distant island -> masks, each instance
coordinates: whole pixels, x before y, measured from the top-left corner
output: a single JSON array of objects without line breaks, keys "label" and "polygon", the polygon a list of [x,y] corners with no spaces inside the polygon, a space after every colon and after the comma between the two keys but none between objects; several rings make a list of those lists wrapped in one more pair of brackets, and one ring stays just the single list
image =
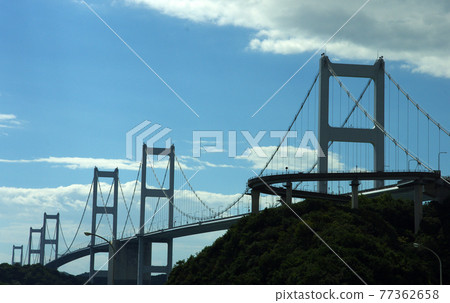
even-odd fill
[{"label": "distant island", "polygon": [[[291,206],[342,258],[368,284],[439,284],[439,264],[437,258],[427,250],[414,247],[413,243],[420,243],[433,250],[441,257],[443,265],[443,280],[446,285],[450,279],[450,200],[444,203],[430,202],[424,205],[424,216],[419,234],[414,235],[413,203],[409,201],[396,200],[387,195],[375,199],[361,198],[359,209],[351,209],[348,204],[316,200],[308,200]],[[206,247],[196,255],[177,263],[168,279],[168,284],[362,284],[361,280],[349,269],[285,206],[264,210],[258,214],[247,216],[241,220],[210,246]]]}]

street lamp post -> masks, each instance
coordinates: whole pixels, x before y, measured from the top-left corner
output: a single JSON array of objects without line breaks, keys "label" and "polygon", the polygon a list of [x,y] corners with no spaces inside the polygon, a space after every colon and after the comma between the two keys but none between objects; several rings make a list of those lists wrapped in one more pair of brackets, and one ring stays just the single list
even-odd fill
[{"label": "street lamp post", "polygon": [[[105,241],[109,246],[112,250],[114,255],[116,254],[116,250],[112,242],[101,236],[90,232],[85,232],[83,233],[87,236],[94,236],[99,238]],[[108,268],[108,271],[111,270],[111,284],[114,284],[114,265],[112,261],[110,264],[111,266],[112,264],[112,268]],[[109,261],[113,260],[112,259],[110,256]],[[109,276],[109,274],[107,275]],[[109,277],[108,278],[109,281]]]},{"label": "street lamp post", "polygon": [[440,172],[440,155],[443,154],[447,154],[447,152],[439,152],[438,155],[438,169]]},{"label": "street lamp post", "polygon": [[101,239],[108,243],[111,248],[112,248],[115,253],[116,251],[112,243],[113,242],[111,242],[105,238],[99,235],[88,232],[84,232],[85,235],[88,236],[92,236],[92,235]]},{"label": "street lamp post", "polygon": [[427,247],[422,244],[418,243],[413,243],[413,246],[416,248],[423,248],[429,251],[434,254],[437,258],[439,262],[440,274],[440,285],[444,284],[443,283],[442,274],[442,263],[440,257],[434,251]]}]

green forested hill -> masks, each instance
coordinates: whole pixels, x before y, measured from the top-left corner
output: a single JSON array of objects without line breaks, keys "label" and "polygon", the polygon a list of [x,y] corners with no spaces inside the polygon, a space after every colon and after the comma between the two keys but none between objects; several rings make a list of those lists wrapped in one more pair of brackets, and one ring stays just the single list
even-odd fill
[{"label": "green forested hill", "polygon": [[0,265],[0,284],[6,285],[4,284],[41,285],[70,285],[83,284],[84,280],[74,276],[56,271],[58,270],[49,269],[39,264],[22,266],[18,265],[11,265],[4,263]]},{"label": "green forested hill", "polygon": [[[439,284],[439,266],[436,257],[426,250],[413,247],[412,242],[419,242],[436,251],[440,256],[444,265],[444,285],[450,278],[450,210],[449,203],[440,204],[432,202],[424,207],[424,216],[421,233],[414,236],[413,203],[394,200],[387,195],[376,199],[361,199],[359,209],[353,210],[348,205],[324,201],[307,201],[293,205],[295,211],[369,284]],[[211,246],[205,248],[197,255],[177,263],[169,277],[168,284],[359,284],[363,283],[286,207],[280,207],[275,209],[267,209],[257,214],[244,218]]]}]

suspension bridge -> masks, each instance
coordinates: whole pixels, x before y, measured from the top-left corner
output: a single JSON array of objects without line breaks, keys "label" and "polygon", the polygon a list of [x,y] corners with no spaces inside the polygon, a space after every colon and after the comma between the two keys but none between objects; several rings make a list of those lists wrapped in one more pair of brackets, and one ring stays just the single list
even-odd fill
[{"label": "suspension bridge", "polygon": [[[81,218],[71,241],[66,241],[59,215],[44,214],[43,227],[36,229],[30,228],[29,243],[24,255],[28,263],[41,263],[54,269],[85,256],[90,256],[90,278],[96,276],[95,255],[99,253],[109,253],[108,278],[110,282],[125,284],[149,284],[151,276],[156,273],[169,274],[173,263],[173,239],[198,234],[227,229],[244,216],[264,208],[299,202],[307,198],[318,198],[336,201],[348,201],[353,208],[358,208],[358,195],[376,196],[386,192],[396,197],[414,201],[414,219],[410,228],[417,233],[420,227],[423,202],[428,200],[445,201],[450,195],[450,179],[440,175],[441,154],[447,153],[441,148],[449,141],[450,133],[401,87],[386,70],[383,58],[378,58],[373,65],[344,64],[332,63],[327,56],[322,55],[318,72],[279,144],[270,148],[271,154],[259,173],[250,176],[245,188],[233,201],[229,201],[216,208],[202,197],[202,193],[195,190],[175,153],[175,148],[150,148],[143,146],[142,159],[129,203],[125,197],[118,170],[102,171],[96,168]],[[89,243],[74,245],[80,237],[80,230],[89,205],[91,205],[91,231],[85,234],[90,237]],[[167,248],[165,265],[152,265],[152,243],[163,243]],[[305,145],[298,135],[311,131],[318,139],[319,147]],[[149,157],[163,157],[162,162],[167,161],[163,175],[158,174],[153,161],[147,162]],[[16,263],[15,253],[20,250],[20,263],[23,263],[23,246],[13,246],[12,262]],[[104,178],[112,180],[106,199],[102,189],[105,185]],[[125,216],[121,214],[125,222],[119,222],[119,199],[123,202]],[[66,251],[60,253],[60,235]],[[54,226],[48,223],[49,219],[55,221]],[[38,236],[37,247],[34,238]],[[111,235],[104,239],[101,235]],[[134,214],[138,208],[138,217]],[[354,95],[356,89],[360,94]]]}]

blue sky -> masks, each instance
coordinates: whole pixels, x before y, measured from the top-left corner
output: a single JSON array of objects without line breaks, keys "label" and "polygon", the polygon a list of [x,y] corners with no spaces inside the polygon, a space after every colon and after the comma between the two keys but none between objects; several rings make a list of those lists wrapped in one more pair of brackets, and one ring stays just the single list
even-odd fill
[{"label": "blue sky", "polygon": [[[120,166],[121,180],[130,198],[137,168],[125,158],[125,133],[146,119],[172,129],[170,136],[189,176],[201,168],[191,182],[207,199],[219,193],[226,200],[241,192],[257,163],[251,160],[228,158],[227,153],[203,154],[198,160],[192,159],[192,132],[198,130],[238,131],[238,152],[242,153],[248,146],[239,131],[247,130],[254,136],[260,130],[285,130],[317,73],[320,54],[325,51],[332,61],[372,64],[379,54],[386,59],[386,69],[435,119],[448,129],[450,84],[449,31],[449,5],[440,1],[425,5],[416,1],[371,1],[256,115],[252,116],[322,45],[365,1],[350,1],[338,6],[332,1],[226,1],[198,0],[160,1],[144,0],[86,1],[173,89],[197,113],[199,118],[169,89],[91,12],[83,1],[65,0],[0,1],[0,188],[4,194],[0,198],[0,261],[9,263],[12,244],[26,244],[29,226],[38,227],[42,224],[42,212],[61,213],[63,225],[70,239],[81,216],[95,165],[107,170]],[[193,248],[183,246],[183,258],[195,252],[204,244],[211,244],[215,237],[211,235],[197,241]],[[260,144],[268,147],[276,145],[278,139],[265,137]],[[449,150],[448,139],[443,137],[442,151]],[[444,164],[448,155],[441,155]],[[218,198],[212,203],[221,204]]]}]

